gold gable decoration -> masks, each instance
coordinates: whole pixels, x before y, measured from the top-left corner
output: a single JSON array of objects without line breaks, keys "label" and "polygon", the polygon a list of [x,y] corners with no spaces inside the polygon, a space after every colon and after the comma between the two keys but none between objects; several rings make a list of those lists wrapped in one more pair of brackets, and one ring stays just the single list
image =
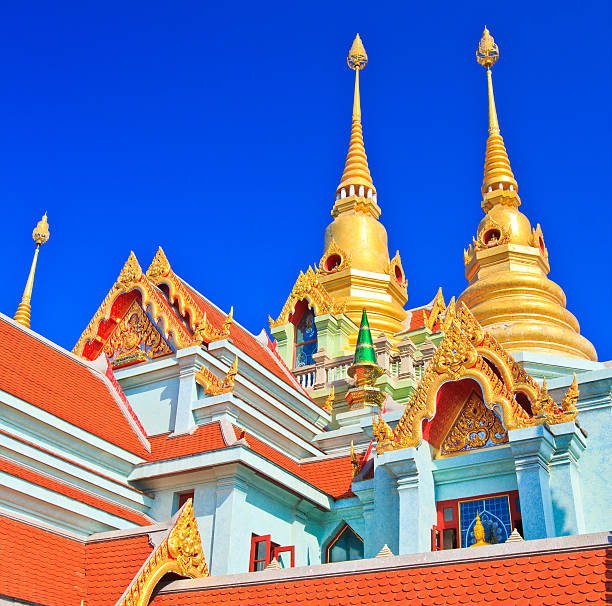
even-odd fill
[{"label": "gold gable decoration", "polygon": [[203,312],[188,289],[183,282],[172,270],[169,262],[162,248],[160,246],[145,275],[157,286],[164,284],[168,287],[170,303],[177,304],[180,313],[183,317],[188,318],[193,335],[190,345],[199,345],[229,338],[231,325],[233,320],[233,307],[218,330],[207,318],[207,313]]},{"label": "gold gable decoration", "polygon": [[286,324],[298,301],[305,299],[313,306],[315,315],[317,316],[325,314],[342,314],[345,310],[345,305],[337,303],[329,294],[325,288],[320,282],[317,273],[309,266],[306,273],[300,272],[289,297],[286,302],[278,318],[274,320],[269,316],[270,329]]},{"label": "gold gable decoration", "polygon": [[446,309],[446,305],[444,299],[442,291],[442,287],[439,288],[436,295],[433,300],[431,312],[425,322],[425,326],[430,330],[432,330],[436,322],[441,315]]},{"label": "gold gable decoration", "polygon": [[232,366],[223,380],[219,378],[211,371],[203,366],[199,370],[195,377],[196,382],[202,386],[206,395],[211,395],[213,396],[232,392],[234,387],[238,366],[238,357],[236,357]]},{"label": "gold gable decoration", "polygon": [[486,407],[478,395],[473,391],[461,409],[455,421],[443,441],[440,450],[442,456],[449,455],[484,447],[489,444],[496,445],[508,442],[508,433],[504,428],[500,418],[496,415],[494,411]]},{"label": "gold gable decoration", "polygon": [[191,336],[188,330],[178,319],[168,304],[162,293],[152,284],[142,271],[134,253],[130,252],[128,259],[124,265],[115,283],[105,298],[73,349],[73,354],[82,355],[85,345],[96,340],[100,341],[98,334],[100,323],[109,319],[113,305],[117,297],[132,290],[138,290],[142,297],[142,307],[150,310],[150,314],[166,340],[172,342],[179,348],[187,347],[191,341]]},{"label": "gold gable decoration", "polygon": [[[530,377],[490,334],[486,333],[463,302],[456,307],[454,300],[450,301],[444,321],[444,336],[396,427],[393,431],[380,415],[374,426],[377,452],[418,446],[422,439],[422,423],[425,418],[432,420],[436,412],[436,393],[444,383],[470,377],[481,385],[486,407],[499,411],[505,431],[547,423],[551,425],[574,420],[577,414],[576,403],[578,395],[577,379],[573,382],[559,407],[548,394],[545,385],[541,387]],[[521,392],[529,397],[534,415],[530,416],[520,405],[514,395]],[[494,364],[502,379],[493,370],[489,362]]]},{"label": "gold gable decoration", "polygon": [[146,606],[149,602],[152,593],[159,581],[168,573],[175,573],[184,577],[195,578],[208,577],[209,573],[204,556],[201,541],[193,511],[192,499],[189,499],[182,509],[173,527],[165,538],[149,557],[137,575],[132,581],[119,601],[116,606]]},{"label": "gold gable decoration", "polygon": [[173,353],[173,349],[166,342],[158,329],[138,303],[134,300],[120,322],[116,326],[104,345],[103,350],[109,358],[114,367],[136,362],[145,361]]},{"label": "gold gable decoration", "polygon": [[348,253],[339,247],[333,238],[332,238],[331,242],[321,259],[318,266],[316,268],[316,274],[324,273],[322,274],[336,273],[351,267],[352,254]]}]

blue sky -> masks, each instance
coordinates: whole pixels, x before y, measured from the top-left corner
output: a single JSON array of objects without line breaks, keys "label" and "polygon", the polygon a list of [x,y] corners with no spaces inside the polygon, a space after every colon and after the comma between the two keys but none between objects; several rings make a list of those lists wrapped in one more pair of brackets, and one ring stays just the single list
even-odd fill
[{"label": "blue sky", "polygon": [[523,204],[521,210],[543,229],[552,267],[550,277],[565,289],[569,307],[603,359],[612,359],[612,329],[607,313],[610,306],[611,141],[610,10],[609,2],[516,2],[361,3],[126,2],[25,2],[5,4],[0,25],[0,119],[3,144],[0,149],[0,186],[4,223],[1,253],[5,261],[0,311],[12,316],[22,293],[33,251],[31,232],[44,210],[48,211],[52,237],[41,251],[33,300],[32,329],[70,349],[113,283],[131,249],[146,269],[159,244],[163,246],[176,272],[225,310],[233,304],[237,320],[256,333],[278,314],[300,270],[318,260],[348,146],[353,77],[344,60],[356,31],[361,33],[370,61],[361,77],[364,137],[392,254],[399,248],[408,280],[409,308],[429,302],[441,284],[447,298],[465,289],[463,254],[481,218],[480,191],[487,127],[486,78],[473,56],[485,23],[500,46],[501,59],[493,69],[498,115]]}]

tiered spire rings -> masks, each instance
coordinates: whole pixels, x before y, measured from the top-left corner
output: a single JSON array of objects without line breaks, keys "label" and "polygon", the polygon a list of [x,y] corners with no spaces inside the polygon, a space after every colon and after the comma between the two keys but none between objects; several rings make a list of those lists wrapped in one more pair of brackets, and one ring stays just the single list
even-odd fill
[{"label": "tiered spire rings", "polygon": [[[476,52],[477,61],[487,70],[489,108],[489,136],[487,140],[483,183],[482,187],[483,199],[483,209],[487,212],[492,205],[497,202],[497,191],[515,192],[516,195],[504,196],[504,203],[517,207],[521,204],[517,192],[518,186],[511,169],[508,156],[500,130],[496,109],[493,89],[491,68],[499,58],[499,49],[485,25],[484,31]],[[494,198],[495,202],[491,203],[490,198]]]},{"label": "tiered spire rings", "polygon": [[28,328],[30,327],[31,299],[38,254],[41,245],[48,241],[49,237],[49,230],[46,211],[42,218],[38,223],[32,234],[32,237],[36,244],[36,247],[30,271],[21,301],[14,316],[14,320]]},{"label": "tiered spire rings", "polygon": [[359,34],[357,34],[349,52],[347,59],[348,66],[355,71],[355,83],[351,133],[349,149],[341,182],[336,191],[336,196],[358,195],[364,197],[372,197],[376,194],[368,164],[364,144],[361,117],[359,80],[359,72],[364,69],[368,61],[367,55]]}]

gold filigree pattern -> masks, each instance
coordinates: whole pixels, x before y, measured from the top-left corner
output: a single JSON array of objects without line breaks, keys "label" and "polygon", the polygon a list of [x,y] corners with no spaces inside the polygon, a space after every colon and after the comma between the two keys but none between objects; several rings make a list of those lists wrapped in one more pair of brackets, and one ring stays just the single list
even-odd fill
[{"label": "gold filigree pattern", "polygon": [[[422,439],[422,421],[426,418],[431,421],[436,411],[436,397],[438,390],[445,382],[468,378],[476,380],[482,388],[486,408],[495,408],[501,411],[502,422],[507,431],[546,423],[550,425],[571,420],[576,417],[577,382],[571,383],[561,408],[551,399],[544,384],[541,388],[515,361],[490,334],[486,333],[463,302],[456,309],[452,299],[447,309],[443,327],[444,336],[396,427],[391,437],[380,422],[376,425],[377,453],[386,450],[419,446]],[[530,416],[520,405],[515,396],[516,391],[522,391],[530,400],[535,416]]]},{"label": "gold filigree pattern", "polygon": [[447,455],[479,448],[489,445],[508,443],[508,436],[499,417],[483,403],[478,394],[472,392],[463,407],[441,446],[441,455]]},{"label": "gold filigree pattern", "polygon": [[351,452],[350,452],[352,471],[352,475],[353,479],[359,472],[360,468],[359,460],[355,452],[353,439],[351,442]]},{"label": "gold filigree pattern", "polygon": [[142,307],[146,308],[167,341],[173,343],[178,349],[189,346],[191,340],[191,336],[188,330],[176,316],[161,292],[155,287],[143,273],[133,252],[131,252],[117,279],[78,341],[72,351],[77,355],[82,355],[85,345],[92,342],[98,338],[98,332],[101,322],[109,319],[113,305],[117,297],[132,290],[138,290],[142,298]]},{"label": "gold filigree pattern", "polygon": [[337,303],[329,294],[325,288],[320,282],[317,275],[310,265],[306,273],[300,272],[295,284],[279,316],[276,320],[269,318],[270,328],[274,328],[286,324],[298,301],[305,299],[313,306],[315,315],[332,314],[342,314],[345,310],[345,305]]},{"label": "gold filigree pattern", "polygon": [[486,26],[485,26],[481,40],[479,42],[478,48],[476,52],[476,56],[478,63],[487,68],[490,68],[497,60],[499,56],[499,51],[498,47]]},{"label": "gold filigree pattern", "polygon": [[204,389],[204,394],[214,396],[232,392],[234,387],[238,366],[238,358],[236,357],[232,366],[223,380],[219,378],[211,371],[203,366],[199,370],[195,377],[196,382],[200,384]]},{"label": "gold filigree pattern", "polygon": [[204,557],[201,541],[193,511],[191,498],[185,505],[174,525],[162,542],[153,552],[128,587],[118,602],[118,606],[146,606],[149,602],[152,593],[159,581],[168,573],[175,573],[184,577],[197,578],[209,576],[209,572]]},{"label": "gold filigree pattern", "polygon": [[136,301],[134,301],[123,318],[117,325],[106,342],[103,349],[115,367],[133,362],[149,360],[173,353],[173,350],[163,338],[158,329]]},{"label": "gold filigree pattern", "polygon": [[431,313],[425,322],[426,327],[430,330],[433,330],[434,325],[441,315],[446,309],[446,305],[444,299],[441,286],[439,288],[436,295],[433,301]]},{"label": "gold filigree pattern", "polygon": [[332,241],[323,255],[316,270],[316,274],[322,273],[325,274],[336,273],[348,268],[351,266],[352,255],[348,253],[339,247],[333,238]]},{"label": "gold filigree pattern", "polygon": [[497,246],[502,244],[506,244],[510,241],[511,231],[511,226],[509,225],[506,227],[497,222],[488,214],[485,219],[484,225],[480,228],[476,238],[474,238],[469,250],[470,254]]},{"label": "gold filigree pattern", "polygon": [[395,438],[393,430],[382,417],[383,416],[379,413],[377,422],[374,412],[372,415],[373,433],[376,443],[376,449],[378,454],[382,454],[386,450],[393,449]]},{"label": "gold filigree pattern", "polygon": [[146,275],[156,286],[165,285],[168,289],[168,297],[170,302],[177,305],[180,313],[183,317],[189,319],[189,325],[194,334],[189,345],[199,345],[229,338],[231,325],[233,320],[233,307],[220,328],[215,328],[207,318],[207,314],[200,307],[185,284],[172,270],[169,262],[162,248],[160,246],[153,260],[147,271]]}]

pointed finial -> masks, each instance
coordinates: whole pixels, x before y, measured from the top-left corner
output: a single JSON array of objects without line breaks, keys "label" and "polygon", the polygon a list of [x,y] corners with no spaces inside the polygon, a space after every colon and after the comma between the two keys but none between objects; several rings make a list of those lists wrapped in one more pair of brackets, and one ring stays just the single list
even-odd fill
[{"label": "pointed finial", "polygon": [[22,297],[21,301],[14,316],[14,320],[28,328],[30,327],[30,320],[31,306],[30,304],[37,261],[40,246],[48,241],[50,233],[47,218],[46,211],[43,216],[32,233],[32,237],[36,245],[36,247],[30,271]]},{"label": "pointed finial", "polygon": [[518,194],[518,185],[511,169],[509,159],[500,130],[493,89],[491,68],[499,58],[499,49],[486,26],[476,52],[477,62],[487,69],[488,96],[489,106],[489,135],[486,148],[484,173],[482,189],[483,199],[482,206],[486,213],[497,203],[518,207],[521,203]]},{"label": "pointed finial", "polygon": [[372,337],[368,321],[366,309],[364,308],[362,313],[362,317],[355,352],[354,361],[354,365],[366,362],[367,363],[377,364],[377,360]]},{"label": "pointed finial", "polygon": [[476,53],[476,57],[479,64],[489,69],[495,64],[499,57],[499,51],[498,47],[486,26],[485,25],[482,37],[479,43]]},{"label": "pointed finial", "polygon": [[368,58],[359,34],[357,34],[349,52],[347,59],[348,66],[355,71],[355,83],[351,135],[347,157],[341,182],[336,191],[336,198],[354,195],[371,198],[376,194],[369,168],[365,151],[361,121],[360,93],[359,86],[359,72],[366,66]]},{"label": "pointed finial", "polygon": [[330,393],[327,397],[324,404],[324,408],[327,412],[331,413],[333,410],[333,406],[335,398],[335,389],[333,385]]},{"label": "pointed finial", "polygon": [[359,34],[357,33],[349,52],[347,59],[348,66],[352,69],[357,70],[362,70],[366,66],[368,59],[366,52]]},{"label": "pointed finial", "polygon": [[359,473],[360,467],[359,461],[357,456],[355,452],[353,439],[352,441],[351,439],[351,447],[350,454],[352,470],[352,476],[353,478]]}]

